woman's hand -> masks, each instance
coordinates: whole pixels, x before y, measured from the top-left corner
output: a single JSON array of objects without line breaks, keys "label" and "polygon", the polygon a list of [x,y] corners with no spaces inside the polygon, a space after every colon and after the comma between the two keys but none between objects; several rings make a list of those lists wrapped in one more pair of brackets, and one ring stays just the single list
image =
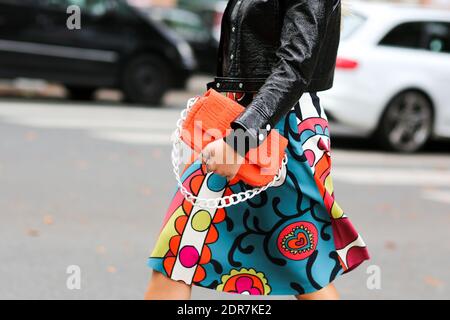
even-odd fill
[{"label": "woman's hand", "polygon": [[234,178],[245,159],[242,156],[235,152],[235,150],[222,139],[217,139],[206,146],[201,152],[199,157],[203,164],[205,164],[208,172],[214,172],[222,176],[226,177],[228,181]]}]

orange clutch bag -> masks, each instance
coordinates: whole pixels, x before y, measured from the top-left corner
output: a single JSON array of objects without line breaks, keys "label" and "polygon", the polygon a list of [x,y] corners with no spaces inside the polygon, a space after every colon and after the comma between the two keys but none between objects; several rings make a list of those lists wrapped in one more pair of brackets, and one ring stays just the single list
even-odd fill
[{"label": "orange clutch bag", "polygon": [[[199,152],[209,143],[215,140],[225,137],[229,132],[231,122],[243,112],[245,108],[235,101],[218,92],[211,88],[203,96],[199,97],[191,107],[182,125],[181,139],[195,151]],[[271,183],[279,171],[285,156],[285,150],[289,141],[275,130],[272,130],[261,144],[257,148],[253,148],[246,154],[245,161],[241,166],[235,178],[255,187],[262,187]]]}]

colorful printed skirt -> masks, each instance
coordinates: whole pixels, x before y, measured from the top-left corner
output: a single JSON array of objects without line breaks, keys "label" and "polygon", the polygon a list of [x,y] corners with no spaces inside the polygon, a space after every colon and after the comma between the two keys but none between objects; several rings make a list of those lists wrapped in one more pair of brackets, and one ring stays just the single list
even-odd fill
[{"label": "colorful printed skirt", "polygon": [[[344,211],[335,200],[331,171],[330,134],[327,118],[316,93],[305,94],[286,116],[277,124],[276,129],[290,141],[287,148],[288,163],[278,183],[251,200],[223,209],[206,209],[194,206],[177,190],[169,207],[157,242],[148,260],[148,265],[173,280],[230,293],[257,295],[296,295],[317,291],[331,283],[336,277],[353,269],[369,258],[365,243],[356,231]],[[206,172],[205,167],[197,160],[186,166],[182,176],[183,183],[193,193],[203,198],[208,197],[214,198],[243,191],[250,187],[241,182],[231,185],[220,175]],[[245,106],[252,101],[253,93],[223,93]]]}]

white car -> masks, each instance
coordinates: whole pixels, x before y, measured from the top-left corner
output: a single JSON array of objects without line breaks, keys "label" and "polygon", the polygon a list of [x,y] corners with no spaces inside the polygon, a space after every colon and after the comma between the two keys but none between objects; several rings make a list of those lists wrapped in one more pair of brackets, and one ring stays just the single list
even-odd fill
[{"label": "white car", "polygon": [[409,5],[351,2],[348,6],[351,14],[345,16],[337,62],[334,86],[331,90],[321,93],[320,97],[329,119],[332,133],[333,127],[350,129],[356,134],[375,137],[381,144],[389,149],[404,152],[418,151],[430,138],[450,137],[450,11],[433,9]]}]

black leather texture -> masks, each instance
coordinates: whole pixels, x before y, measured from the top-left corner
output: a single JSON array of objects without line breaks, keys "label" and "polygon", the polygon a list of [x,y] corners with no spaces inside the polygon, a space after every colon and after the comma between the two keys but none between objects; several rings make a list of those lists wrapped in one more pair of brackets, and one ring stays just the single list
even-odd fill
[{"label": "black leather texture", "polygon": [[[245,110],[232,124],[233,129],[241,128],[251,133],[258,145],[267,134],[260,135],[259,130],[271,129],[295,104],[304,92],[314,92],[326,90],[332,87],[338,47],[340,38],[341,0],[230,0],[224,12],[221,28],[216,81],[209,84],[210,88],[218,83],[218,78],[235,86],[228,85],[223,91],[233,91],[240,82],[247,83],[246,79],[265,79],[257,88],[251,87],[257,94]],[[220,85],[215,90],[221,91]]]}]

